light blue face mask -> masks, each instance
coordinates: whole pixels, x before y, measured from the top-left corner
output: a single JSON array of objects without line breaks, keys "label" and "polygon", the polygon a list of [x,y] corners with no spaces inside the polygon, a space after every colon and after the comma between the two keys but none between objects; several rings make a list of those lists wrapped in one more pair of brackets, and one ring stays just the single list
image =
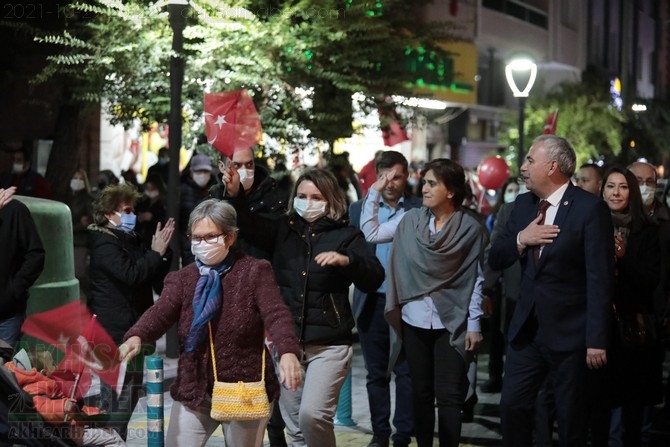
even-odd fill
[{"label": "light blue face mask", "polygon": [[128,233],[133,231],[136,225],[137,216],[133,213],[128,214],[115,212],[115,213],[120,219],[120,223],[115,227],[119,230]]}]

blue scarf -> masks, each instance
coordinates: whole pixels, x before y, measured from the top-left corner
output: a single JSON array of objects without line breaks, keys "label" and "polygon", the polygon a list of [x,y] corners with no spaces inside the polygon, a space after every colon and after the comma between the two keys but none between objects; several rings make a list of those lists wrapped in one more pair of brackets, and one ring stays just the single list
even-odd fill
[{"label": "blue scarf", "polygon": [[196,259],[196,264],[201,275],[196,285],[192,305],[194,313],[194,318],[184,343],[185,352],[192,352],[204,341],[206,334],[206,326],[209,321],[219,313],[222,305],[221,282],[221,276],[231,268],[235,260],[235,255],[228,254],[219,266],[215,267],[206,266]]}]

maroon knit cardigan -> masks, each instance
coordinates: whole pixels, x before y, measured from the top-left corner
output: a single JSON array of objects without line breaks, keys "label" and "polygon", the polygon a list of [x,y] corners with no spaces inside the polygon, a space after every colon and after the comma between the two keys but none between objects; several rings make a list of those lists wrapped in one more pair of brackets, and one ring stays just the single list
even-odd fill
[{"label": "maroon knit cardigan", "polygon": [[[261,376],[261,358],[265,329],[275,344],[280,356],[286,353],[299,354],[299,348],[292,317],[281,297],[269,262],[242,255],[222,278],[223,302],[221,314],[212,320],[217,366],[218,380],[226,382],[259,381]],[[181,347],[194,318],[192,300],[199,273],[195,263],[167,275],[161,296],[154,304],[125,335],[124,340],[136,335],[147,343],[154,342],[178,321],[178,335]],[[187,353],[180,347],[177,377],[170,389],[172,398],[194,410],[200,406],[207,395],[211,395],[213,376],[208,337],[194,352]],[[279,396],[279,386],[270,356],[266,353],[266,388],[270,401]]]}]

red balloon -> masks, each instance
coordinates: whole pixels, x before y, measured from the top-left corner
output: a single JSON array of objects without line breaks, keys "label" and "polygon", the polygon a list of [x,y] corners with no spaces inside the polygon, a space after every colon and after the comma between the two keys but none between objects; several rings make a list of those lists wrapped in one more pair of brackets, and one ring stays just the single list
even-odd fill
[{"label": "red balloon", "polygon": [[478,170],[479,183],[486,189],[499,189],[509,177],[510,171],[509,167],[505,161],[499,157],[493,156],[488,158],[487,158],[480,163]]}]

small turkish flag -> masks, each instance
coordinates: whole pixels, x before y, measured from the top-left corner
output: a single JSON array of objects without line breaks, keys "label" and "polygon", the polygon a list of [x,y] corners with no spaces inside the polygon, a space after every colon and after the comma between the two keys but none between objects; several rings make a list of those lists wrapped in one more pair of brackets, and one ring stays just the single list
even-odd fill
[{"label": "small turkish flag", "polygon": [[113,340],[97,320],[79,300],[76,300],[53,309],[33,314],[26,319],[21,329],[24,333],[44,341],[65,353],[64,357],[57,367],[54,379],[61,381],[64,390],[69,395],[79,396],[84,393],[90,384],[90,379],[84,378],[79,385],[79,389],[71,395],[73,384],[67,384],[69,374],[73,381],[75,376],[89,371],[95,373],[103,381],[111,386],[116,391],[123,380],[121,369],[121,358],[117,347]]},{"label": "small turkish flag", "polygon": [[231,157],[235,151],[246,149],[258,143],[262,132],[260,120],[252,99],[245,89],[233,91],[205,94],[204,101],[204,113],[207,139],[210,144],[225,156]]},{"label": "small turkish flag", "polygon": [[386,101],[382,104],[381,104],[378,110],[383,141],[386,146],[393,146],[402,142],[410,140],[405,130],[401,124],[399,116],[393,104]]},{"label": "small turkish flag", "polygon": [[559,111],[558,109],[550,113],[544,125],[543,134],[548,134],[555,135],[557,130],[557,124]]}]

